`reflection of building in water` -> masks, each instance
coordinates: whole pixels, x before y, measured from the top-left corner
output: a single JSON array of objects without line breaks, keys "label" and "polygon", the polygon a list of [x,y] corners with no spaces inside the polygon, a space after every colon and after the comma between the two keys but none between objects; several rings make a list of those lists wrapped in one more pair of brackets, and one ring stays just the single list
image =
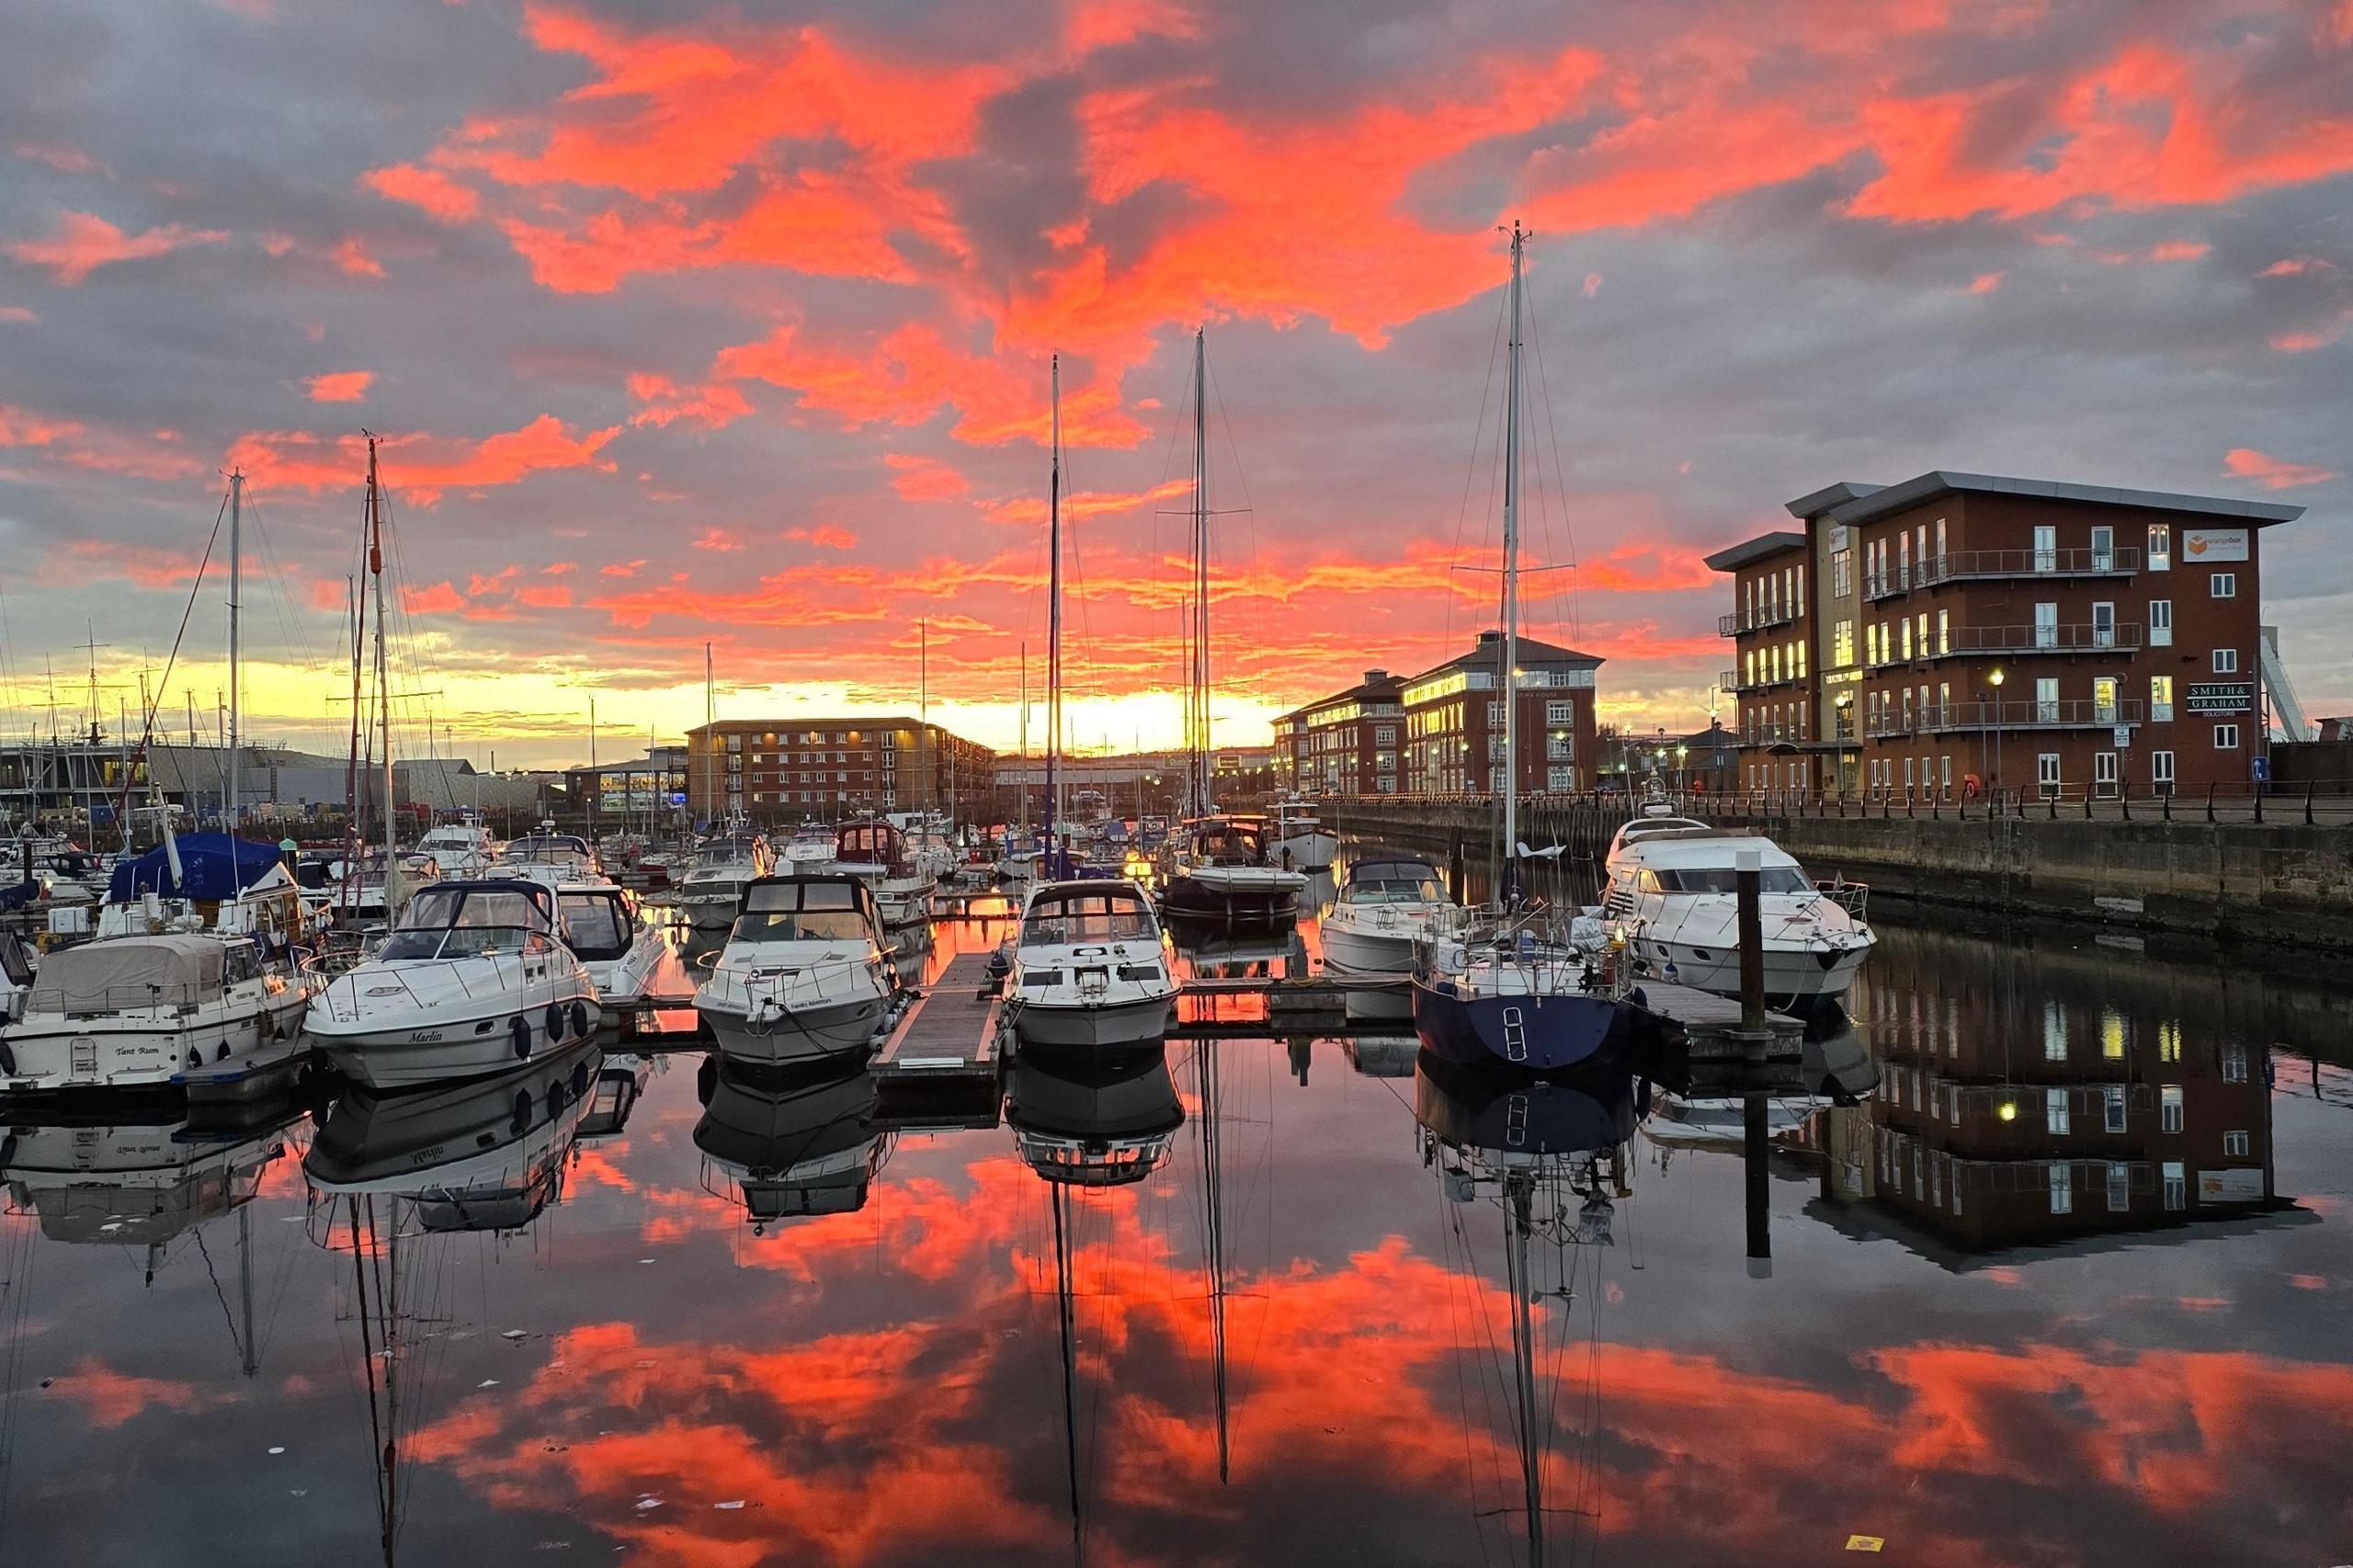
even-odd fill
[{"label": "reflection of building in water", "polygon": [[2020,960],[1986,978],[1949,965],[1868,977],[1859,997],[1860,1017],[1881,1060],[1881,1084],[1863,1107],[1826,1113],[1812,1136],[1824,1157],[1824,1217],[1851,1228],[1859,1203],[1925,1232],[1965,1255],[2273,1210],[2269,1106],[2263,1053],[2176,1017],[2130,1014],[2106,1000],[2097,987],[2054,965]]}]

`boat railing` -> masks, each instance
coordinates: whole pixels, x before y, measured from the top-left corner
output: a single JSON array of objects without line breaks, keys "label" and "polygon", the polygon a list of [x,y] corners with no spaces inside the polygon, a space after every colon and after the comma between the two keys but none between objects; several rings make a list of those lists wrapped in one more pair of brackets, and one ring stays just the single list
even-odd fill
[{"label": "boat railing", "polygon": [[1835,879],[1814,881],[1814,889],[1825,898],[1843,908],[1859,922],[1867,919],[1868,883]]},{"label": "boat railing", "polygon": [[[456,926],[443,933],[444,947],[432,953],[393,962],[437,965],[435,976],[452,982],[460,994],[470,1002],[509,994],[526,976],[508,973],[510,961],[518,971],[524,960],[552,958],[558,946],[542,932],[528,927],[489,926]],[[447,937],[459,931],[483,934],[509,933],[524,938],[517,946],[453,952],[446,950]],[[411,1003],[421,1007],[430,1005],[410,983],[411,971],[388,965],[369,978],[370,994],[382,987],[397,986]],[[491,960],[492,970],[483,992],[477,992],[464,964],[476,960]],[[339,1016],[330,1001],[331,994],[323,994],[314,1005],[324,1006],[331,1016]],[[346,973],[360,967],[354,963]]]},{"label": "boat railing", "polygon": [[95,991],[62,986],[42,987],[37,983],[26,994],[25,1015],[62,1016],[67,1017],[97,1017],[130,1012],[170,1013],[182,1017],[192,1015],[202,1003],[222,1000],[224,988],[190,983],[166,985],[133,984],[101,987]]}]

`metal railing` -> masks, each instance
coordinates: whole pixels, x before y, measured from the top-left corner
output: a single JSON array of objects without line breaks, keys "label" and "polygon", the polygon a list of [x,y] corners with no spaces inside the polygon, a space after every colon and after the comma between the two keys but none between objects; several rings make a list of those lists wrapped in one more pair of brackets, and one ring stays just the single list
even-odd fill
[{"label": "metal railing", "polygon": [[193,1013],[200,1004],[222,999],[223,987],[197,984],[148,985],[135,984],[102,987],[94,991],[57,985],[43,987],[37,984],[26,994],[26,1014],[58,1015],[72,1017],[90,1017],[133,1012],[168,1013],[184,1017]]},{"label": "metal railing", "polygon": [[1720,689],[1739,693],[1759,691],[1780,686],[1804,685],[1812,678],[1806,672],[1785,667],[1779,674],[1765,673],[1752,678],[1745,678],[1739,670],[1721,671],[1718,685]]},{"label": "metal railing", "polygon": [[2075,653],[2088,652],[2137,651],[2143,647],[2143,629],[2139,623],[2088,623],[2039,624],[1954,628],[1933,653],[1923,651],[1922,658],[1988,654],[2024,655],[2040,653]]},{"label": "metal railing", "polygon": [[1863,574],[1863,598],[1875,600],[1948,582],[2006,577],[2131,575],[2141,569],[2141,551],[2131,548],[2080,548],[2039,550],[2029,549],[1959,551],[1924,556],[1917,562]]},{"label": "metal railing", "polygon": [[2144,722],[2144,703],[2136,698],[2106,702],[2071,698],[2066,699],[1979,700],[1927,704],[1914,708],[1885,710],[1867,717],[1864,733],[1874,738],[1974,730],[2045,730],[2107,727]]},{"label": "metal railing", "polygon": [[1776,607],[1764,607],[1719,616],[1719,636],[1735,636],[1747,632],[1790,624],[1797,619],[1797,608],[1789,604]]},{"label": "metal railing", "polygon": [[[1799,788],[1691,791],[1679,801],[1684,810],[1711,821],[1788,818],[1907,818],[1981,821],[1990,816],[2042,819],[2159,821],[2353,825],[2353,787],[2311,784],[2215,784],[2187,790],[2077,782],[2040,787],[1982,786],[1973,793],[1966,784],[1868,788],[1844,791]],[[1344,827],[1349,812],[1363,807],[1451,808],[1493,811],[1500,798],[1484,792],[1426,792],[1324,799],[1324,810],[1338,809]],[[1586,808],[1631,816],[1641,807],[1640,792],[1604,790],[1522,792],[1523,810],[1553,811]]]}]

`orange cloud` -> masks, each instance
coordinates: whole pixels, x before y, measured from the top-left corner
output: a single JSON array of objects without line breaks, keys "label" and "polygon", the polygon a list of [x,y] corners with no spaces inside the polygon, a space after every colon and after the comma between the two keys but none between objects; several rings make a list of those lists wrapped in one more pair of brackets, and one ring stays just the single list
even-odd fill
[{"label": "orange cloud", "polygon": [[413,165],[396,165],[369,171],[361,176],[362,184],[387,199],[414,206],[440,222],[455,224],[474,217],[480,209],[480,198],[475,191],[438,171]]},{"label": "orange cloud", "polygon": [[[1067,523],[1096,517],[1126,513],[1189,496],[1192,485],[1188,478],[1165,482],[1136,493],[1085,492],[1067,494],[1061,498],[1062,516]],[[983,503],[983,513],[995,522],[1031,524],[1049,520],[1049,498],[1040,494]]]},{"label": "orange cloud", "polygon": [[708,528],[691,542],[692,548],[711,551],[724,552],[740,551],[745,547],[741,537],[730,530],[718,528]]},{"label": "orange cloud", "polygon": [[2249,448],[2234,448],[2225,454],[2225,472],[2233,476],[2254,479],[2268,488],[2276,490],[2319,483],[2340,477],[2338,472],[2310,465],[2294,463]]},{"label": "orange cloud", "polygon": [[51,418],[14,405],[0,403],[0,447],[43,447],[80,433],[84,427],[77,422]]},{"label": "orange cloud", "polygon": [[308,378],[305,384],[311,400],[319,403],[342,403],[361,401],[375,380],[373,371],[358,370],[326,373]]},{"label": "orange cloud", "polygon": [[2324,259],[2307,256],[2298,256],[2279,259],[2264,267],[2257,276],[2263,278],[2274,278],[2298,276],[2315,271],[2334,270],[2333,265]]},{"label": "orange cloud", "polygon": [[1977,275],[1967,288],[1966,292],[1974,295],[1987,294],[1994,291],[2001,286],[2006,276],[2006,271],[1996,270]]},{"label": "orange cloud", "polygon": [[884,463],[894,472],[891,483],[892,490],[904,500],[918,501],[954,499],[969,494],[970,483],[960,472],[937,460],[915,454],[892,452],[884,454]]},{"label": "orange cloud", "polygon": [[[599,454],[621,427],[574,434],[551,415],[543,415],[524,426],[477,440],[424,436],[390,437],[380,442],[381,470],[386,487],[429,506],[446,491],[515,483],[537,472],[570,469],[613,472],[618,465]],[[256,487],[316,491],[354,485],[365,476],[366,440],[353,434],[328,440],[310,432],[252,432],[233,441],[224,461],[244,467]]]},{"label": "orange cloud", "polygon": [[51,269],[62,284],[76,287],[97,269],[128,260],[154,257],[188,245],[225,243],[231,236],[224,231],[193,230],[179,224],[162,225],[132,236],[106,220],[92,214],[63,210],[49,234],[41,239],[15,242],[6,246],[7,253],[21,262]]},{"label": "orange cloud", "polygon": [[790,529],[786,536],[790,540],[808,543],[822,548],[841,551],[854,550],[858,542],[858,536],[850,530],[831,525],[821,525],[812,528]]},{"label": "orange cloud", "polygon": [[50,1395],[80,1403],[92,1428],[108,1431],[121,1426],[147,1411],[159,1408],[186,1415],[223,1402],[223,1395],[205,1393],[190,1382],[147,1378],[116,1371],[94,1358],[84,1358],[70,1373],[54,1379],[46,1391]]},{"label": "orange cloud", "polygon": [[631,398],[646,405],[631,415],[631,426],[662,427],[682,419],[716,430],[752,412],[751,404],[737,389],[722,383],[685,389],[665,376],[642,372],[630,375],[625,385]]}]

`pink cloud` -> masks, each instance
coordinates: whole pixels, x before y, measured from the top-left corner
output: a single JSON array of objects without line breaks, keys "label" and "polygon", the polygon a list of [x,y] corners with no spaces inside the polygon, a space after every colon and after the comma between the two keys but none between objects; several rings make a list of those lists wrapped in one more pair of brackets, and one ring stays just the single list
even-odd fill
[{"label": "pink cloud", "polygon": [[2225,472],[2232,476],[2253,479],[2266,487],[2274,490],[2320,483],[2339,477],[2338,472],[2282,460],[2251,448],[2234,448],[2225,454]]},{"label": "pink cloud", "polygon": [[186,246],[225,243],[231,236],[224,231],[191,229],[180,224],[162,225],[132,236],[99,216],[70,210],[61,212],[50,233],[40,239],[14,242],[6,247],[8,254],[26,264],[50,268],[62,285],[79,286],[94,270],[125,261],[159,256]]},{"label": "pink cloud", "polygon": [[1996,270],[1979,274],[1973,278],[1965,291],[1972,295],[1982,295],[1990,293],[2001,287],[2006,277],[2006,271]]},{"label": "pink cloud", "polygon": [[741,551],[745,546],[741,537],[728,529],[714,527],[707,528],[691,542],[692,548],[710,551],[723,552]]},{"label": "pink cloud", "polygon": [[317,403],[346,403],[360,401],[368,392],[375,377],[371,370],[357,370],[326,373],[308,378],[305,384],[311,400]]}]

